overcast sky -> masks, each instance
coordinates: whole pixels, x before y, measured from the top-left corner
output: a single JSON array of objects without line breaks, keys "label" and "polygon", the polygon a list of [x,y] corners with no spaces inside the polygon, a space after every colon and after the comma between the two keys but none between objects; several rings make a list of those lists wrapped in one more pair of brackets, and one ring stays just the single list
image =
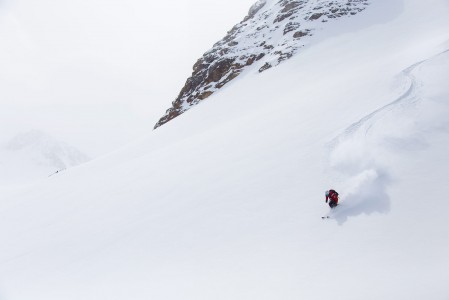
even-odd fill
[{"label": "overcast sky", "polygon": [[106,0],[0,0],[0,143],[20,132],[38,129],[70,143],[94,157],[118,147],[148,132],[178,94],[188,76],[195,61],[217,41],[222,38],[231,27],[242,19],[255,0],[187,0],[158,1],[136,0],[132,1]]}]

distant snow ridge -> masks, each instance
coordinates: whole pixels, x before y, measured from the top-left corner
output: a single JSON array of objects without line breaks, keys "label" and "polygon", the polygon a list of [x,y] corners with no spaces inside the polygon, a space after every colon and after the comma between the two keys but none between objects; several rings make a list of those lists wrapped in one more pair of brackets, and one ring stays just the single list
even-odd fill
[{"label": "distant snow ridge", "polygon": [[11,140],[7,144],[5,148],[11,152],[20,153],[20,155],[25,156],[29,159],[33,160],[36,164],[51,167],[60,170],[81,164],[89,160],[88,156],[84,154],[77,149],[63,142],[57,140],[39,131],[33,130],[16,136]]},{"label": "distant snow ridge", "polygon": [[218,42],[194,64],[192,75],[187,80],[180,93],[166,113],[157,123],[154,128],[161,126],[181,114],[208,97],[240,74],[250,66],[256,67],[260,73],[294,56],[299,50],[310,42],[310,37],[318,30],[323,28],[325,23],[339,18],[352,16],[366,9],[370,0],[270,0],[259,0],[252,6],[243,21],[233,27],[222,40]]}]

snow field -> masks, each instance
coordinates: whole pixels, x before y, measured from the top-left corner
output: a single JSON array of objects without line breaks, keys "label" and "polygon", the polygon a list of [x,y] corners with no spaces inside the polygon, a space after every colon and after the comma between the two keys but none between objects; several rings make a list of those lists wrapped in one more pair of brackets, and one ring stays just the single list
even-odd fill
[{"label": "snow field", "polygon": [[[3,242],[0,253],[0,297],[8,299],[290,299],[447,299],[449,232],[444,215],[447,210],[447,151],[449,143],[447,115],[449,92],[447,85],[449,58],[444,48],[449,38],[440,28],[447,28],[447,4],[434,0],[424,11],[422,1],[409,0],[395,17],[377,24],[353,24],[361,29],[334,36],[308,48],[291,61],[258,76],[247,73],[200,105],[131,145],[111,154],[60,174],[33,186],[2,194],[0,205],[0,236]],[[334,187],[342,196],[342,205],[328,221],[319,218],[329,211],[324,202],[324,190]],[[409,74],[403,71],[420,62]]]}]

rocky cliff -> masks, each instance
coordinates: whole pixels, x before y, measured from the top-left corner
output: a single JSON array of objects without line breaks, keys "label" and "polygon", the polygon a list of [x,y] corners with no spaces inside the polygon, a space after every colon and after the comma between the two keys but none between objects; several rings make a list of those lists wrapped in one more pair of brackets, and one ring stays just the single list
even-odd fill
[{"label": "rocky cliff", "polygon": [[363,11],[369,4],[369,0],[258,0],[250,9],[247,16],[239,23],[232,28],[223,39],[219,41],[194,64],[192,75],[188,79],[177,97],[165,114],[156,124],[156,128],[175,118],[211,95],[251,66],[260,72],[267,70],[290,58],[311,41],[310,37],[338,18],[349,17]]}]

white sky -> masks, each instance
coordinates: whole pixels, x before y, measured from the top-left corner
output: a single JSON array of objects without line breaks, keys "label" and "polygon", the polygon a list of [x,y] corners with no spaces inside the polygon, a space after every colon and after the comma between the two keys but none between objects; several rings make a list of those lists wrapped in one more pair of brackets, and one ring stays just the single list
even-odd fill
[{"label": "white sky", "polygon": [[151,130],[154,124],[178,94],[197,59],[217,41],[222,38],[231,27],[242,19],[255,0],[195,0],[151,1],[139,0],[129,1],[107,0],[0,0],[0,143],[20,132],[35,129],[44,131],[75,146],[93,156],[112,150]]}]

